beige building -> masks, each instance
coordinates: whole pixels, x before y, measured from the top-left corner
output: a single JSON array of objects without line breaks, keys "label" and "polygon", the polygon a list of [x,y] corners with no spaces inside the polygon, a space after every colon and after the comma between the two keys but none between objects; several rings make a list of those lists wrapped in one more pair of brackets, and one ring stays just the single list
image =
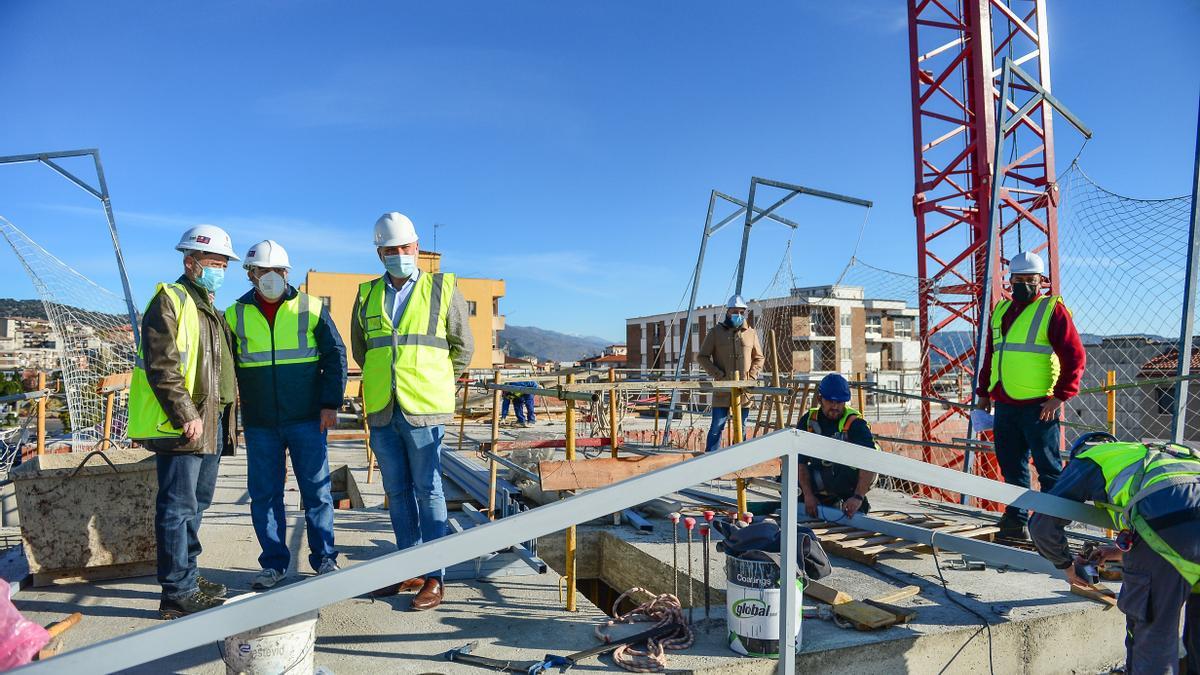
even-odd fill
[{"label": "beige building", "polygon": [[[504,326],[504,316],[499,313],[499,301],[505,294],[505,280],[458,277],[458,287],[467,302],[470,315],[469,322],[475,344],[475,351],[470,365],[471,369],[488,369],[504,362],[504,355],[498,347],[498,333]],[[309,270],[300,290],[320,298],[326,306],[344,340],[349,341],[351,314],[360,284],[378,277],[382,272],[369,274],[330,272]],[[440,253],[420,251],[417,265],[423,272],[436,273],[440,271]],[[359,373],[359,365],[349,356],[348,366],[351,373]]]},{"label": "beige building", "polygon": [[[865,298],[864,288],[851,286],[819,286],[793,289],[788,296],[749,301],[750,323],[759,331],[770,368],[770,333],[774,333],[779,343],[781,372],[793,374],[817,375],[839,371],[845,375],[864,374],[902,390],[903,375],[917,372],[920,360],[920,345],[914,326],[918,311],[902,301]],[[628,368],[672,370],[679,359],[684,358],[684,371],[698,368],[695,356],[709,329],[724,318],[725,306],[711,305],[697,308],[688,345],[680,345],[686,313],[680,312],[626,319]]]}]

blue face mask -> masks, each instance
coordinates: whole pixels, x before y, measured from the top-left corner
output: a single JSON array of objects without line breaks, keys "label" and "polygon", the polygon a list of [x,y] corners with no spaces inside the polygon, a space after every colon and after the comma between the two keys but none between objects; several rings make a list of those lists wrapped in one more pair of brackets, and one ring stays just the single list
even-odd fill
[{"label": "blue face mask", "polygon": [[384,265],[388,273],[395,279],[404,279],[410,277],[416,269],[416,257],[411,255],[398,254],[396,255],[385,255],[383,258]]},{"label": "blue face mask", "polygon": [[214,293],[222,286],[225,272],[225,268],[203,267],[200,277],[196,279],[196,284],[212,293]]},{"label": "blue face mask", "polygon": [[728,318],[729,325],[733,328],[739,328],[743,327],[745,316],[740,314],[731,314]]}]

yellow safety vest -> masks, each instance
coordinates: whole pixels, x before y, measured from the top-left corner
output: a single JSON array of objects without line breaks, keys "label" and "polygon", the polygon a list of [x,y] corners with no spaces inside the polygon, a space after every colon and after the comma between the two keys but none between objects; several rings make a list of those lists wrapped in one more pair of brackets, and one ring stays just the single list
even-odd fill
[{"label": "yellow safety vest", "polygon": [[236,302],[225,310],[225,317],[235,337],[235,359],[238,369],[311,362],[319,360],[315,328],[321,316],[323,306],[320,300],[304,293],[297,293],[295,297],[280,303],[272,326],[255,303]]},{"label": "yellow safety vest", "polygon": [[1060,372],[1060,362],[1049,341],[1048,329],[1053,310],[1063,299],[1059,296],[1043,296],[1030,303],[1014,320],[1007,333],[1002,331],[1002,320],[1012,304],[1012,300],[1004,300],[997,304],[991,320],[991,329],[993,354],[988,392],[993,391],[999,382],[1003,382],[1004,390],[1015,401],[1050,397]]},{"label": "yellow safety vest", "polygon": [[[843,415],[838,422],[837,430],[832,436],[835,440],[848,441],[847,428],[853,423],[854,419],[862,418],[861,412],[846,405]],[[807,430],[814,433],[820,433],[820,407],[814,407],[809,410],[807,417]],[[878,442],[875,442],[875,448],[880,449]],[[863,418],[864,423],[868,424],[869,431],[869,423]]]},{"label": "yellow safety vest", "polygon": [[[144,368],[142,345],[139,344],[135,366],[130,385],[128,412],[128,438],[136,439],[176,438],[182,436],[182,430],[172,425],[148,382]],[[184,379],[184,387],[189,394],[194,394],[199,356],[200,328],[198,307],[188,291],[181,283],[164,284],[160,282],[150,303],[162,292],[171,304],[177,321],[176,346],[179,353],[180,371]]]},{"label": "yellow safety vest", "polygon": [[359,286],[357,319],[368,347],[362,369],[364,402],[367,413],[380,412],[394,400],[407,414],[452,414],[455,405],[454,386],[455,373],[447,337],[447,318],[456,283],[455,275],[448,273],[422,273],[416,280],[404,310],[394,326],[390,317],[390,307],[384,308],[387,281],[384,276]]},{"label": "yellow safety vest", "polygon": [[1108,503],[1097,503],[1110,512],[1116,529],[1133,529],[1156,552],[1175,567],[1186,580],[1195,587],[1200,581],[1200,564],[1183,558],[1153,530],[1138,512],[1137,505],[1141,500],[1153,493],[1176,484],[1200,481],[1200,453],[1181,445],[1153,446],[1130,442],[1115,442],[1098,445],[1079,453],[1077,457],[1091,460],[1099,466],[1104,476]]}]

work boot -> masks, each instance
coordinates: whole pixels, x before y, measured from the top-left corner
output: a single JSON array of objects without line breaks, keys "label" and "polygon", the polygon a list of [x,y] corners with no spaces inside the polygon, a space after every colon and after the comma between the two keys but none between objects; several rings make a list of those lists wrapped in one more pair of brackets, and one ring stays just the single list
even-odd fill
[{"label": "work boot", "polygon": [[423,577],[416,577],[404,581],[392,584],[370,592],[370,597],[380,598],[394,596],[402,592],[412,592],[420,590],[424,586],[425,580]]},{"label": "work boot", "polygon": [[227,589],[225,585],[208,580],[201,576],[198,576],[197,581],[198,590],[214,598],[223,598],[227,593]]},{"label": "work boot", "polygon": [[433,609],[440,605],[443,599],[444,593],[444,586],[441,579],[431,577],[426,580],[420,591],[412,601],[411,608],[414,611],[419,611]]},{"label": "work boot", "polygon": [[1028,542],[1030,539],[1026,525],[1022,523],[1016,518],[1005,514],[998,523],[999,531],[996,535],[996,539],[1020,542]]},{"label": "work boot", "polygon": [[199,590],[197,590],[191,594],[175,600],[162,596],[159,609],[161,619],[170,620],[222,605],[225,601],[220,598],[213,597]]}]

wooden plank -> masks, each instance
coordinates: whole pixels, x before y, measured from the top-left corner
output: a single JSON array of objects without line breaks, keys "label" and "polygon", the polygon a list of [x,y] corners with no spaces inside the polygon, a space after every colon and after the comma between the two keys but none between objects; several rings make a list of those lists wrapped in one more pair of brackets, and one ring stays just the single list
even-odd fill
[{"label": "wooden plank", "polygon": [[903,608],[890,604],[871,599],[867,599],[863,601],[869,605],[873,606],[893,614],[897,619],[896,623],[908,623],[916,619],[917,614],[915,608]]},{"label": "wooden plank", "polygon": [[849,546],[844,546],[834,542],[825,542],[823,545],[824,550],[830,555],[854,561],[865,565],[872,566],[877,563],[877,558],[875,555],[864,553],[860,549]]},{"label": "wooden plank", "polygon": [[691,454],[670,454],[633,457],[607,458],[567,461],[543,461],[538,464],[541,488],[545,490],[574,490],[604,487],[625,479],[679,463],[691,458]]},{"label": "wooden plank", "polygon": [[803,594],[830,605],[836,605],[852,601],[853,599],[850,595],[846,593],[814,580],[809,580],[803,589]]},{"label": "wooden plank", "polygon": [[[498,453],[511,450],[522,449],[557,448],[566,448],[566,438],[556,438],[554,439],[522,440],[512,441],[497,441],[494,445],[496,450],[493,450],[493,445],[489,440],[480,444],[480,451],[492,451]],[[611,437],[591,437],[587,438],[575,438],[575,447],[608,447],[611,443]],[[618,445],[624,444],[624,438],[619,436],[617,440]]]},{"label": "wooden plank", "polygon": [[1087,587],[1071,584],[1070,589],[1073,594],[1098,602],[1106,606],[1105,611],[1116,606],[1117,600],[1116,594],[1109,589],[1098,586]]},{"label": "wooden plank", "polygon": [[32,586],[36,587],[90,582],[122,578],[126,578],[155,575],[157,567],[155,561],[145,561],[85,568],[76,568],[49,570],[33,574]]},{"label": "wooden plank", "polygon": [[920,587],[915,585],[909,585],[887,594],[871,599],[874,602],[889,604],[920,594]]},{"label": "wooden plank", "polygon": [[748,479],[752,478],[773,477],[779,476],[782,471],[782,459],[776,459],[767,461],[721,476],[722,480]]}]

